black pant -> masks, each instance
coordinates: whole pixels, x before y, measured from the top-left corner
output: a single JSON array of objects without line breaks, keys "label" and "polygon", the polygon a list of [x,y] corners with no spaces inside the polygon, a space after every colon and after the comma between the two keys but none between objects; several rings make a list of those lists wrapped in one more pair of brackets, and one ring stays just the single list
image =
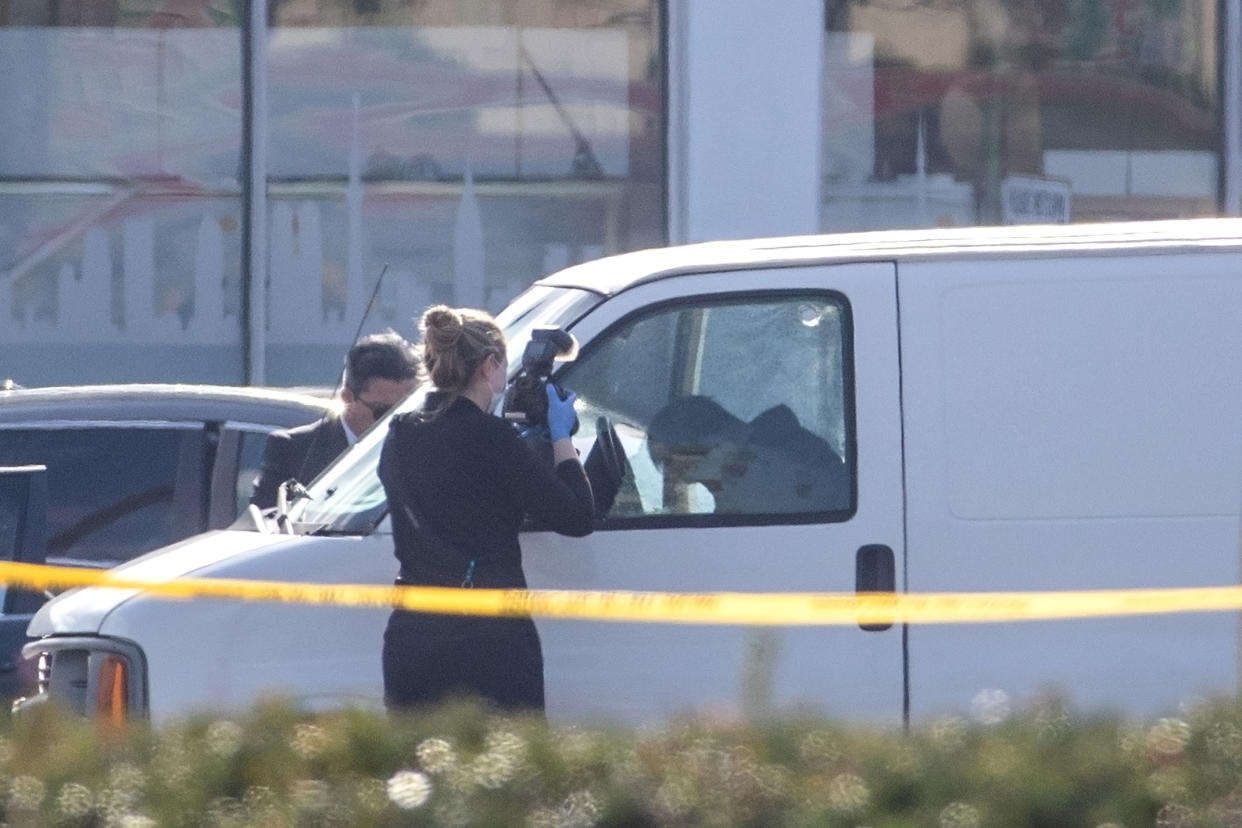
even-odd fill
[{"label": "black pant", "polygon": [[478,697],[508,712],[544,711],[543,659],[537,631],[531,618],[496,618],[444,615],[396,610],[390,616],[384,635],[382,661],[385,703],[389,710],[404,710],[438,703],[454,697]]}]

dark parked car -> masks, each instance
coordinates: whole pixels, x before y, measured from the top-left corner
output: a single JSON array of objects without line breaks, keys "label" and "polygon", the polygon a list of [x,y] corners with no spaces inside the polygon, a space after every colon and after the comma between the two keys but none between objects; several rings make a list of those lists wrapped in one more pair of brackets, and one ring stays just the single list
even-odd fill
[{"label": "dark parked car", "polygon": [[[46,553],[47,563],[105,568],[196,533],[229,525],[246,506],[268,431],[310,422],[335,408],[328,396],[271,389],[197,385],[134,384],[0,390],[0,467],[46,465]],[[0,698],[10,698],[18,693],[18,655],[32,611],[30,596],[9,589],[0,614]]]}]

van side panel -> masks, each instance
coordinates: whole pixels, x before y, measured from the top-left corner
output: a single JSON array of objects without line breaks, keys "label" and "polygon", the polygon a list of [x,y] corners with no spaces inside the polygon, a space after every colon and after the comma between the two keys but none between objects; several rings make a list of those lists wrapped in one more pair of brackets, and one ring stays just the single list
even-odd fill
[{"label": "van side panel", "polygon": [[[1239,577],[1239,509],[1242,497],[1242,270],[1237,254],[1101,255],[1088,252],[1073,257],[901,264],[899,274],[908,501],[908,590],[913,591],[1056,590],[1237,584]],[[910,684],[913,715],[963,708],[982,690],[1002,690],[1015,702],[1053,691],[1084,708],[1160,713],[1193,696],[1234,691],[1237,679],[1238,617],[1233,613],[1204,613],[1095,620],[914,627],[910,632]]]}]

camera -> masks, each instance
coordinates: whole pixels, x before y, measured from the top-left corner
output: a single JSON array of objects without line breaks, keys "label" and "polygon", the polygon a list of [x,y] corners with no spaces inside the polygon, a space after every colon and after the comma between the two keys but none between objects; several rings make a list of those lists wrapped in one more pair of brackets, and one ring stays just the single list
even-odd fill
[{"label": "camera", "polygon": [[[573,335],[560,328],[552,327],[537,327],[532,330],[531,338],[524,350],[520,369],[506,390],[502,410],[505,420],[529,428],[547,425],[548,401],[545,390],[554,366],[554,362],[572,361],[577,355],[578,344]],[[561,399],[566,399],[566,392],[558,385],[553,384]],[[570,434],[576,433],[579,427],[576,417]]]}]

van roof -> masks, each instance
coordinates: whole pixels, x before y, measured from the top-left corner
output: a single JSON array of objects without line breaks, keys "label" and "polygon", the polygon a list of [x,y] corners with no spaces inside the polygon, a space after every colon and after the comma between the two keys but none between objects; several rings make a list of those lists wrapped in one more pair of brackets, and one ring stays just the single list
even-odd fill
[{"label": "van roof", "polygon": [[1012,255],[1019,250],[1032,256],[1055,255],[1071,251],[1079,255],[1100,255],[1119,250],[1140,250],[1169,253],[1208,248],[1242,251],[1242,218],[1207,218],[1195,219],[1061,225],[1033,225],[881,231],[710,242],[650,249],[612,256],[570,267],[540,280],[535,284],[578,288],[611,295],[641,283],[686,273],[826,263],[911,260],[942,258],[990,258]]}]

